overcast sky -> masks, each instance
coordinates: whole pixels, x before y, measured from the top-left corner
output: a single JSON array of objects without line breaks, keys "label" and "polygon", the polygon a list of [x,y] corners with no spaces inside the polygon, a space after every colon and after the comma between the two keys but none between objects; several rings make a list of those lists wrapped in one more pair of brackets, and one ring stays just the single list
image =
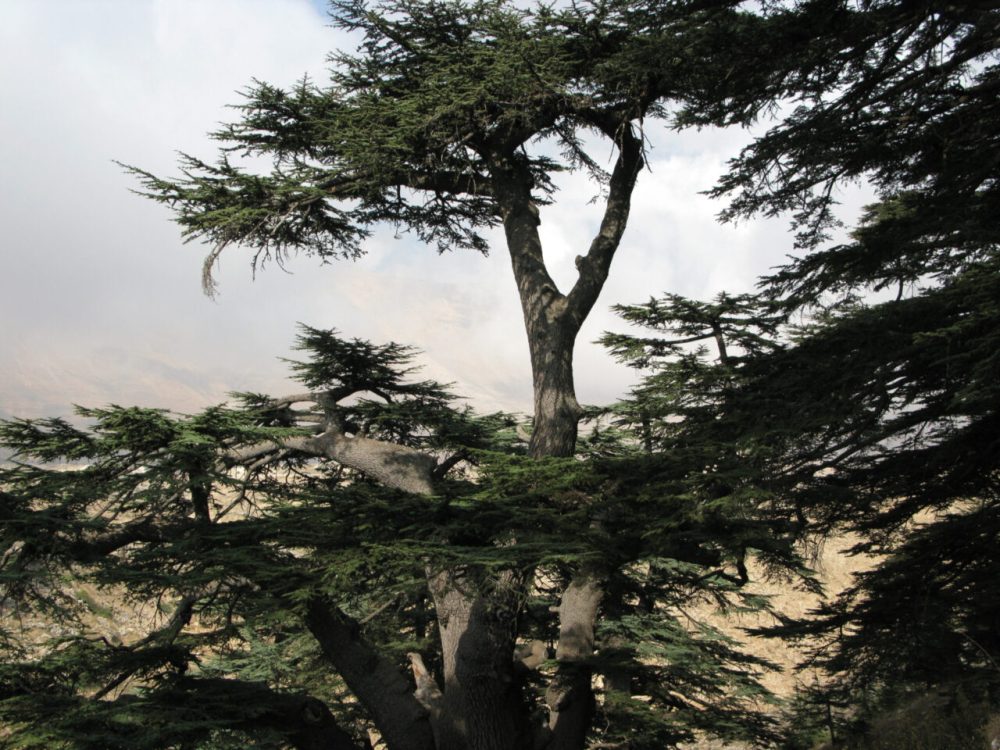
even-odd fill
[{"label": "overcast sky", "polygon": [[[328,52],[349,42],[326,24],[321,2],[310,0],[0,0],[0,322],[0,415],[38,416],[68,413],[70,404],[142,404],[188,412],[225,400],[228,390],[253,390],[277,393],[293,389],[279,356],[288,356],[297,321],[379,341],[394,340],[420,347],[426,376],[455,383],[455,389],[483,409],[531,410],[527,346],[508,258],[498,235],[490,258],[472,254],[440,255],[390,231],[374,236],[362,261],[324,265],[300,256],[284,272],[272,266],[252,280],[248,253],[232,249],[221,259],[219,296],[213,301],[200,292],[200,268],[206,248],[183,244],[167,209],[128,192],[135,184],[112,160],[173,176],[177,150],[212,159],[215,147],[203,134],[233,116],[225,108],[253,78],[290,86],[305,73],[322,81]],[[585,403],[608,403],[624,393],[635,377],[591,343],[604,330],[623,327],[607,309],[614,303],[642,301],[666,291],[704,298],[721,291],[747,291],[760,273],[780,262],[791,246],[783,222],[719,226],[713,217],[723,207],[702,196],[747,137],[738,131],[672,134],[652,124],[650,166],[639,178],[631,221],[602,296],[580,336],[576,357],[578,398]],[[592,189],[582,178],[565,181],[556,206],[543,210],[541,226],[547,258],[563,291],[573,284],[573,257],[585,251],[599,220]]]}]

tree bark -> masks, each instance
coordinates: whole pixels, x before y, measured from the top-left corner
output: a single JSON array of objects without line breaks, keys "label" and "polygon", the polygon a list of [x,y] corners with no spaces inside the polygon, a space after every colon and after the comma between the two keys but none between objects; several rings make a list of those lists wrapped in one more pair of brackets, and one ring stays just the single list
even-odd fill
[{"label": "tree bark", "polygon": [[555,676],[546,693],[546,702],[550,710],[549,727],[552,735],[547,750],[576,750],[582,748],[593,717],[595,702],[591,685],[592,671],[588,663],[593,653],[595,624],[604,589],[604,578],[592,570],[578,572],[564,592],[559,607],[560,633],[556,656],[559,665]]},{"label": "tree bark", "polygon": [[354,694],[370,713],[390,750],[433,750],[435,743],[427,713],[414,696],[412,686],[395,664],[382,657],[360,638],[357,624],[338,610],[315,598],[307,604],[306,624],[324,652]]},{"label": "tree bark", "polygon": [[539,211],[531,196],[531,178],[525,164],[511,157],[494,170],[494,183],[502,215],[506,240],[519,293],[531,360],[534,396],[534,423],[529,452],[533,457],[571,456],[576,445],[577,427],[581,411],[574,392],[572,364],[574,341],[582,321],[569,314],[568,300],[557,288],[546,269],[538,230]]},{"label": "tree bark", "polygon": [[572,363],[576,331],[563,323],[559,322],[553,325],[538,324],[530,325],[529,344],[533,374],[534,396],[534,425],[529,448],[529,455],[537,458],[573,455],[577,441],[578,425],[582,411],[575,394]]},{"label": "tree bark", "polygon": [[357,436],[349,437],[334,427],[329,427],[320,434],[308,437],[297,436],[274,442],[266,442],[231,450],[224,457],[232,464],[248,464],[256,458],[281,448],[289,449],[327,458],[357,470],[362,471],[386,485],[411,493],[429,495],[434,493],[432,474],[437,462],[435,458],[419,450],[403,445]]},{"label": "tree bark", "polygon": [[[546,269],[538,227],[540,222],[538,209],[532,198],[532,179],[525,160],[512,154],[493,159],[491,175],[522,307],[531,360],[534,391],[534,425],[528,453],[535,458],[573,456],[576,447],[578,423],[583,412],[576,398],[573,376],[573,357],[575,338],[600,293],[628,222],[631,196],[643,159],[641,142],[628,125],[602,121],[594,123],[617,143],[620,153],[608,184],[608,195],[601,225],[586,254],[575,259],[579,277],[568,295],[562,295]],[[557,673],[545,696],[550,712],[548,750],[582,750],[595,708],[588,661],[593,652],[595,623],[603,593],[603,577],[593,570],[580,570],[564,591],[559,609],[560,627]]]},{"label": "tree bark", "polygon": [[516,594],[524,584],[504,577],[500,582],[478,582],[466,570],[451,570],[429,576],[430,588],[438,615],[442,649],[444,688],[438,750],[520,750],[528,744],[527,716],[514,673],[514,656],[516,629]]}]

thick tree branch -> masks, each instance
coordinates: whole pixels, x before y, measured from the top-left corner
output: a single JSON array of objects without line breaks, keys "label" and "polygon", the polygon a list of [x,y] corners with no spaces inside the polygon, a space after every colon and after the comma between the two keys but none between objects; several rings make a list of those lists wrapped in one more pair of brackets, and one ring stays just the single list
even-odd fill
[{"label": "thick tree branch", "polygon": [[449,193],[457,195],[462,194],[479,197],[492,197],[493,193],[492,181],[485,175],[472,172],[436,172],[429,174],[411,174],[395,178],[395,184],[401,187],[406,187],[416,190],[432,191],[436,193]]},{"label": "thick tree branch", "polygon": [[441,721],[444,709],[444,697],[434,677],[426,667],[421,655],[415,651],[407,654],[411,664],[411,668],[416,686],[415,697],[428,713],[430,718],[436,746],[439,750],[443,746]]},{"label": "thick tree branch", "polygon": [[546,699],[550,712],[549,727],[551,731],[550,750],[578,750],[582,747],[594,710],[594,698],[591,686],[591,672],[589,661],[593,654],[595,625],[598,611],[604,592],[604,576],[593,570],[583,570],[574,577],[563,593],[559,607],[560,631],[556,655],[559,665],[556,673],[546,692]]},{"label": "thick tree branch", "polygon": [[[361,746],[342,730],[325,704],[317,699],[305,694],[284,693],[273,690],[264,683],[218,678],[186,678],[177,682],[179,689],[190,693],[187,699],[196,705],[198,694],[210,695],[213,706],[222,703],[221,697],[228,698],[227,704],[233,706],[237,717],[234,727],[251,733],[254,729],[268,728],[286,733],[296,750],[362,750]],[[246,706],[267,706],[246,715]]]},{"label": "thick tree branch", "polygon": [[505,230],[506,240],[529,334],[533,323],[554,322],[565,306],[565,300],[550,275],[545,264],[538,227],[540,223],[538,207],[533,200],[531,192],[532,178],[525,163],[513,156],[496,156],[493,177],[497,190],[497,197]]},{"label": "thick tree branch", "polygon": [[437,730],[440,750],[465,750],[470,747],[485,750],[511,750],[524,746],[525,734],[523,704],[511,687],[515,684],[514,665],[514,637],[509,618],[517,610],[516,591],[522,590],[524,584],[515,574],[505,573],[490,582],[481,577],[481,571],[459,568],[440,572],[428,571],[429,590],[433,599],[439,627],[444,690]]},{"label": "thick tree branch", "polygon": [[134,543],[143,542],[155,543],[175,538],[178,532],[188,528],[189,524],[185,522],[176,523],[157,523],[155,517],[149,516],[104,533],[84,532],[68,541],[68,553],[78,563],[94,562]]},{"label": "thick tree branch", "polygon": [[[361,638],[359,624],[335,607],[315,597],[307,605],[305,624],[349,688],[370,713],[391,750],[433,750],[434,740],[427,714],[412,691],[412,686],[395,664],[381,656]],[[359,436],[349,437],[342,432],[336,420],[336,402],[350,394],[344,391],[296,394],[276,400],[273,404],[283,406],[305,401],[316,402],[323,411],[324,432],[316,436],[295,436],[279,441],[269,441],[230,450],[226,455],[227,461],[245,464],[275,451],[296,451],[331,459],[345,466],[362,471],[387,486],[417,494],[432,495],[435,458],[412,448]]]},{"label": "thick tree branch", "polygon": [[338,609],[315,597],[307,605],[305,623],[324,652],[353,693],[371,714],[390,750],[433,750],[435,743],[427,713],[413,693],[413,688],[394,663],[381,656],[362,639],[358,624]]},{"label": "thick tree branch", "polygon": [[432,476],[437,461],[433,457],[413,448],[359,436],[348,437],[332,426],[317,436],[294,436],[277,441],[268,441],[229,450],[223,458],[234,464],[246,464],[270,452],[282,449],[289,449],[315,456],[327,458],[350,468],[361,471],[389,487],[416,494],[430,495],[434,492]]},{"label": "thick tree branch", "polygon": [[576,262],[579,278],[568,296],[568,311],[578,329],[594,305],[607,278],[611,263],[620,243],[628,221],[631,197],[639,171],[643,163],[642,142],[633,132],[629,123],[624,123],[615,137],[619,146],[619,156],[610,180],[605,210],[600,229],[593,241],[586,256],[578,256]]},{"label": "thick tree branch", "polygon": [[468,459],[469,455],[467,451],[463,449],[441,460],[436,466],[433,472],[433,479],[441,479],[453,468],[460,463]]}]

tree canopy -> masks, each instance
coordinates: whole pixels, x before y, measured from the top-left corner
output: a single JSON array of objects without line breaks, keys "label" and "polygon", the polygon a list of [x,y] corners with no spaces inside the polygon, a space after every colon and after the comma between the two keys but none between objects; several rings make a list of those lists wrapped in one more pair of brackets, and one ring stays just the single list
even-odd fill
[{"label": "tree canopy", "polygon": [[[657,747],[691,737],[694,730],[764,738],[772,729],[754,709],[754,696],[765,696],[752,677],[764,665],[706,626],[691,630],[670,610],[702,592],[739,602],[738,582],[726,573],[726,548],[748,540],[753,524],[652,493],[645,482],[624,483],[618,464],[633,451],[621,440],[595,439],[579,451],[594,460],[529,458],[510,414],[478,416],[453,406],[441,385],[408,377],[409,354],[399,346],[345,340],[331,332],[305,328],[298,341],[309,357],[293,365],[299,380],[315,390],[278,399],[242,393],[239,407],[214,407],[192,417],[118,406],[80,412],[93,426],[82,430],[60,420],[6,422],[2,444],[18,451],[21,462],[3,472],[6,606],[31,622],[45,613],[59,622],[56,641],[40,653],[22,632],[6,631],[2,711],[14,747],[140,748],[233,746],[320,748],[356,747],[362,727],[374,727],[390,747],[427,747],[442,729],[426,723],[445,699],[430,672],[442,668],[438,629],[454,628],[470,591],[492,591],[491,606],[511,609],[492,617],[517,629],[518,645],[509,654],[519,699],[540,710],[541,687],[556,668],[550,645],[558,641],[558,614],[581,561],[608,561],[614,565],[598,637],[607,645],[594,665],[616,684],[601,708],[605,741],[622,737],[636,747]],[[435,496],[394,486],[339,445],[337,441],[388,443],[437,457],[431,474],[448,475]],[[78,589],[89,582],[132,605],[157,601],[147,636],[125,644],[106,635]],[[416,696],[398,668],[409,659],[417,683]],[[56,459],[72,460],[79,467],[47,468]]]},{"label": "tree canopy", "polygon": [[[773,493],[803,529],[851,531],[861,540],[856,551],[877,555],[882,562],[810,617],[772,632],[813,639],[814,656],[834,677],[828,697],[856,718],[858,705],[883,707],[933,686],[983,697],[995,687],[998,648],[994,550],[1000,537],[997,521],[998,432],[997,201],[996,57],[1000,39],[996,7],[973,3],[958,6],[806,3],[789,13],[770,83],[761,89],[748,86],[735,111],[731,101],[689,112],[694,121],[719,123],[758,109],[783,96],[785,116],[734,160],[714,193],[732,198],[727,218],[794,212],[801,255],[762,281],[760,293],[742,307],[724,297],[711,307],[673,297],[625,309],[628,317],[675,336],[708,341],[727,323],[740,344],[736,358],[722,351],[714,364],[651,338],[608,336],[619,355],[641,365],[663,361],[655,378],[670,377],[674,391],[707,417],[684,420],[689,442],[700,443],[703,424],[745,451],[740,461],[755,486]],[[844,242],[830,243],[837,186],[863,177],[878,193]],[[800,36],[805,19],[813,19],[813,34]]]},{"label": "tree canopy", "polygon": [[[675,746],[705,733],[772,746],[780,741],[757,678],[768,667],[687,611],[695,599],[760,611],[768,604],[747,592],[750,558],[814,587],[795,544],[805,536],[848,528],[885,561],[806,621],[784,623],[771,634],[818,637],[837,698],[960,680],[987,691],[996,667],[997,410],[996,120],[998,12],[989,5],[810,2],[747,9],[733,2],[599,2],[526,8],[503,0],[439,2],[331,2],[333,23],[356,34],[358,50],[333,54],[329,83],[302,81],[290,91],[257,81],[245,93],[237,121],[216,131],[222,148],[215,162],[183,155],[180,178],[163,178],[130,166],[147,196],[171,206],[186,238],[207,241],[206,289],[215,260],[232,246],[249,247],[257,264],[303,250],[327,259],[358,256],[369,234],[386,223],[442,250],[488,250],[484,230],[501,226],[522,305],[534,387],[533,416],[482,415],[460,405],[443,384],[417,379],[411,349],[303,326],[293,370],[307,391],[290,395],[234,394],[235,404],[188,415],[117,406],[79,411],[88,427],[57,419],[4,422],[0,438],[19,460],[0,474],[4,613],[53,629],[43,644],[25,627],[4,628],[0,704],[8,744],[20,748],[358,748],[373,734],[393,750]],[[745,125],[771,113],[776,123],[735,158],[714,192],[731,199],[726,218],[793,212],[801,255],[766,279],[759,292],[694,302],[675,294],[618,311],[655,335],[607,335],[612,353],[650,373],[629,399],[606,411],[581,408],[573,387],[573,345],[621,246],[649,126]],[[545,267],[538,208],[555,199],[554,175],[574,169],[592,176],[599,192],[597,232],[577,257],[575,285],[561,292]],[[96,607],[79,584],[106,587],[130,602],[157,602],[145,635],[125,642],[94,631],[80,612]],[[879,193],[847,241],[830,245],[836,187],[864,177]],[[595,140],[614,151],[610,171],[592,156]]]},{"label": "tree canopy", "polygon": [[[574,393],[572,359],[575,336],[597,299],[627,225],[631,195],[644,161],[643,129],[706,87],[720,37],[754,24],[756,16],[723,6],[659,7],[655,4],[601,3],[556,8],[489,2],[333,2],[332,20],[360,40],[357,52],[335,52],[327,84],[304,80],[290,91],[257,81],[247,91],[236,122],[215,133],[223,148],[215,162],[184,155],[179,178],[166,179],[133,167],[147,196],[170,205],[187,238],[207,241],[206,287],[214,260],[231,245],[250,247],[256,264],[301,250],[327,258],[356,256],[373,229],[387,223],[441,249],[487,250],[482,230],[502,225],[524,314],[535,394],[526,447],[515,440],[508,416],[481,417],[457,408],[442,385],[409,380],[405,347],[345,341],[332,333],[306,328],[301,342],[313,358],[295,367],[308,393],[275,397],[245,394],[242,408],[219,408],[191,418],[119,407],[82,413],[97,422],[90,433],[61,422],[13,422],[6,429],[7,443],[29,459],[70,458],[70,445],[90,464],[81,475],[32,466],[4,475],[18,529],[37,529],[35,511],[94,532],[106,554],[95,569],[85,542],[53,537],[49,546],[23,543],[16,556],[20,579],[74,557],[63,546],[81,550],[79,574],[136,591],[135,596],[181,602],[163,634],[96,657],[138,659],[154,645],[174,654],[134,671],[80,667],[81,682],[66,686],[67,703],[36,715],[53,651],[42,657],[40,683],[14,683],[9,704],[24,742],[80,742],[81,718],[96,710],[112,736],[154,721],[163,700],[202,711],[201,690],[246,697],[236,706],[176,724],[190,735],[159,736],[159,744],[219,743],[232,732],[264,743],[263,728],[300,747],[342,743],[369,725],[391,748],[579,748],[599,738],[657,747],[689,738],[695,729],[764,739],[769,723],[755,712],[757,662],[669,607],[708,589],[723,601],[743,596],[728,570],[759,535],[751,510],[736,517],[620,480],[609,462],[627,459],[629,439],[601,433],[599,461],[580,461],[592,451],[576,437],[585,412]],[[559,291],[546,268],[538,229],[539,207],[554,199],[554,174],[582,169],[596,180],[598,230],[576,259],[577,279],[568,292]],[[283,684],[248,655],[302,640],[327,663],[327,678]],[[193,667],[204,652],[221,657],[229,644],[254,666],[245,676],[229,667]],[[345,719],[318,710],[343,684],[354,702]],[[292,711],[277,717],[250,699],[277,691]],[[590,154],[595,138],[614,151],[609,171]],[[220,524],[219,513],[235,501],[245,517]],[[67,508],[61,502],[66,485],[88,489]],[[198,624],[224,609],[207,642]],[[642,506],[656,520],[653,534],[634,510]]]}]

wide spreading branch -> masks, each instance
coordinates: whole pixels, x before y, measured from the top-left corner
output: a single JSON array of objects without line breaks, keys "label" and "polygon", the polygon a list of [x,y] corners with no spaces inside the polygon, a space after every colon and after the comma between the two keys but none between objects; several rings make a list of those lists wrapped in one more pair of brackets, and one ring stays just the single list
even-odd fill
[{"label": "wide spreading branch", "polygon": [[[166,445],[184,455],[168,476],[182,487],[179,508],[198,562],[184,569],[209,579],[220,570],[234,571],[260,601],[247,612],[278,645],[288,629],[304,628],[367,712],[392,750],[513,750],[548,743],[551,750],[582,750],[596,709],[591,666],[602,605],[627,599],[606,596],[617,562],[593,560],[615,544],[609,524],[594,521],[604,489],[534,487],[482,501],[487,471],[467,481],[448,481],[476,451],[518,453],[502,440],[483,437],[483,421],[459,412],[439,384],[403,382],[408,352],[307,329],[303,339],[318,357],[294,366],[309,392],[271,400],[243,394],[256,425],[225,434],[176,430]],[[687,62],[692,50],[713,46],[735,14],[698,3],[681,13],[647,4],[598,3],[528,10],[509,2],[444,3],[342,1],[333,3],[335,23],[362,36],[358,52],[333,56],[329,85],[320,88],[305,80],[290,93],[261,83],[248,90],[239,121],[216,132],[223,152],[215,163],[185,156],[179,180],[166,180],[133,168],[149,197],[172,206],[187,238],[210,242],[206,281],[219,254],[236,245],[250,247],[259,261],[303,250],[326,258],[359,256],[370,233],[388,223],[439,249],[488,249],[486,231],[502,225],[522,305],[531,361],[534,401],[527,473],[558,465],[573,475],[581,408],[574,391],[573,354],[576,336],[600,294],[628,224],[632,193],[645,161],[643,127],[666,114],[665,102],[698,77],[702,60]],[[540,209],[555,199],[554,174],[586,171],[606,193],[598,231],[577,259],[577,279],[568,293],[560,292],[547,268],[539,233]],[[389,651],[380,651],[352,608],[369,594],[360,588],[388,583],[400,599],[415,594],[405,636],[436,644],[441,685],[419,657],[411,658],[418,694]],[[531,720],[529,704],[545,709],[515,655],[525,609],[540,576],[554,582],[544,594],[558,604],[533,627],[558,635],[557,669],[547,669],[549,722]],[[91,543],[92,550],[158,549],[142,525]],[[313,461],[336,469],[328,476],[296,475],[305,492],[276,488],[272,468],[296,470]],[[553,529],[565,524],[570,551],[538,553],[546,534],[519,519],[524,514]],[[593,134],[615,149],[615,162],[607,173],[585,146]],[[263,517],[223,523],[233,504],[261,502]],[[298,623],[271,625],[266,605],[289,604]],[[241,483],[236,499],[212,517],[217,488]],[[339,749],[336,731],[314,739]],[[254,172],[261,159],[273,162],[270,171]],[[242,554],[243,544],[256,545],[253,560]],[[438,639],[425,632],[433,620]]]}]

